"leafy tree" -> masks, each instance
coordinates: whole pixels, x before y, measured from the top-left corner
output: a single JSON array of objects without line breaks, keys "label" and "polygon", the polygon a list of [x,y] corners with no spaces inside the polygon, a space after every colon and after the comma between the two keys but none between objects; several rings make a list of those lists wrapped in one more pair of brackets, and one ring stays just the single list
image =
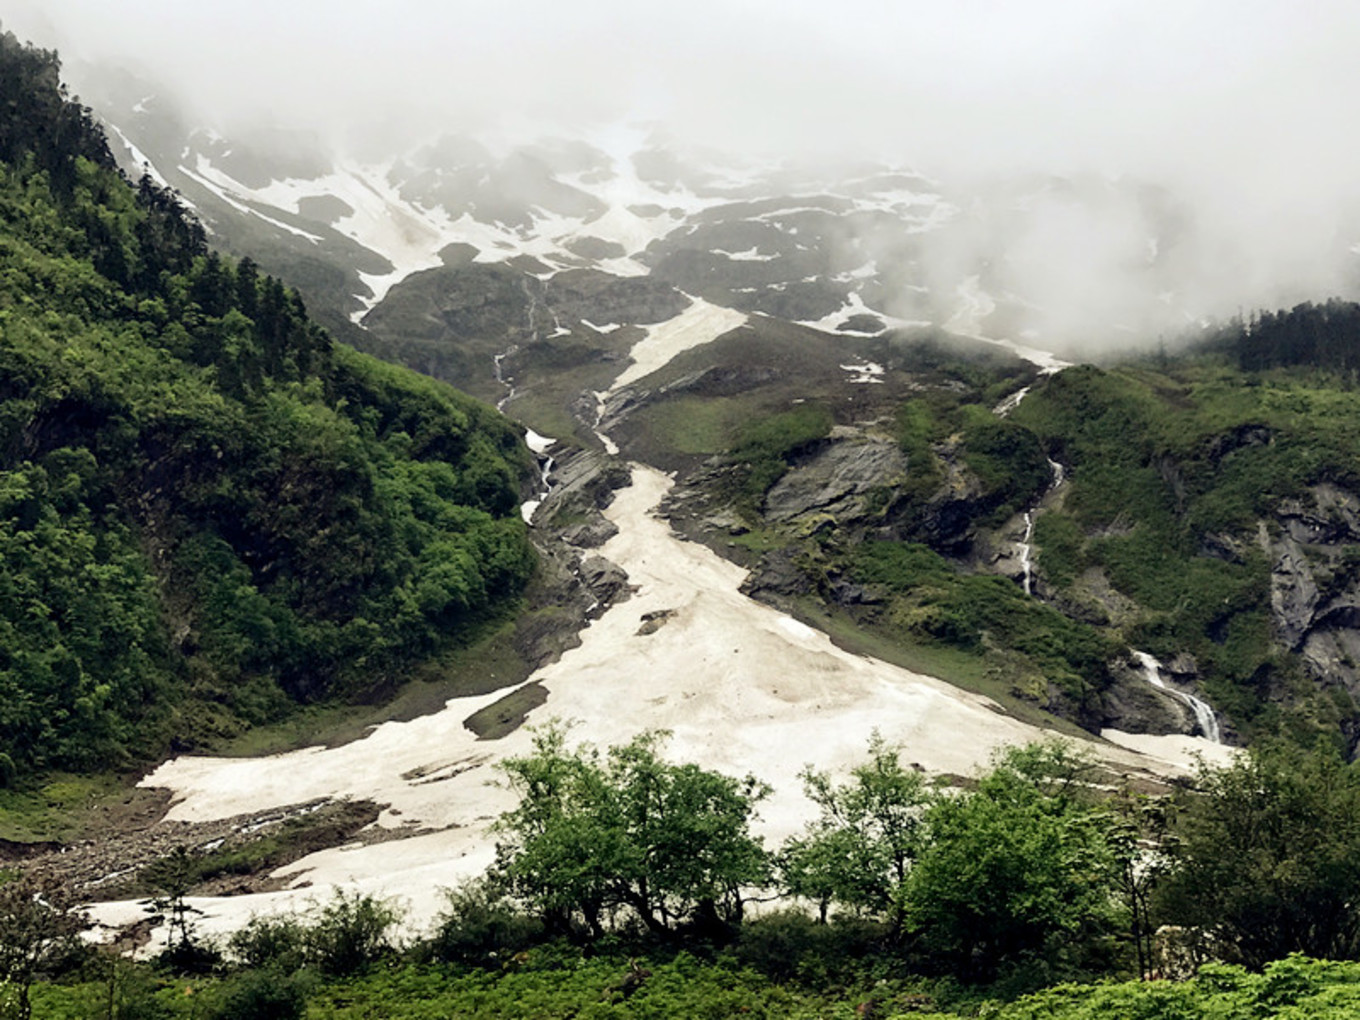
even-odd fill
[{"label": "leafy tree", "polygon": [[1118,867],[1105,814],[1086,796],[1083,778],[1091,765],[1065,744],[1056,742],[1008,750],[972,790],[937,797],[925,815],[926,840],[902,890],[905,925],[926,952],[960,977],[988,980],[1007,968],[1027,966],[1032,980],[1046,970],[1079,964],[1097,940],[1112,930],[1116,922],[1115,895]]},{"label": "leafy tree", "polygon": [[891,916],[895,928],[900,921],[901,889],[921,844],[921,818],[929,797],[923,774],[900,766],[899,750],[874,733],[869,745],[869,761],[853,769],[848,782],[836,786],[828,775],[808,767],[802,774],[806,794],[818,807],[821,815],[802,835],[787,842],[780,852],[784,885],[793,895],[816,901],[823,922],[832,903],[880,917]]},{"label": "leafy tree", "polygon": [[88,918],[78,909],[71,891],[54,879],[42,880],[23,877],[0,884],[0,1016],[28,1020],[31,1014],[30,990],[35,980],[55,964],[70,956],[79,944],[78,934],[88,926]]},{"label": "leafy tree", "polygon": [[652,932],[665,934],[685,923],[709,929],[741,920],[744,889],[769,880],[769,856],[749,830],[756,804],[769,790],[752,777],[739,780],[692,765],[667,763],[657,755],[663,734],[647,732],[604,756],[588,745],[569,751],[562,728],[555,726],[537,732],[532,755],[505,760],[498,766],[522,800],[496,824],[504,839],[498,846],[497,875],[543,917],[550,930],[568,932],[578,919],[596,936],[619,910],[631,911]]},{"label": "leafy tree", "polygon": [[520,483],[532,464],[516,430],[489,409],[440,385],[341,347],[308,318],[300,296],[254,266],[208,251],[204,233],[173,193],[145,177],[135,189],[118,173],[98,126],[60,89],[56,55],[26,48],[0,35],[0,693],[0,781],[23,788],[44,770],[126,766],[161,753],[174,740],[184,750],[285,714],[294,703],[383,692],[511,607],[535,565],[517,509]]},{"label": "leafy tree", "polygon": [[1233,948],[1247,965],[1258,968],[1293,951],[1333,959],[1353,958],[1360,949],[1360,770],[1323,744],[1311,749],[1285,743],[1264,743],[1251,748],[1225,768],[1202,768],[1198,791],[1185,799],[1177,822],[1172,873],[1159,900],[1167,921],[1201,927],[1216,935],[1218,943]]}]

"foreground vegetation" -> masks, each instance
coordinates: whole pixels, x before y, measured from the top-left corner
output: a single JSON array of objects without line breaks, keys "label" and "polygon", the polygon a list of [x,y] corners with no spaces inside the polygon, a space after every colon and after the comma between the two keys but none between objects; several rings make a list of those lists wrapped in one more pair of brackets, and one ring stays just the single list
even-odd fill
[{"label": "foreground vegetation", "polygon": [[[961,789],[940,788],[899,764],[897,751],[878,740],[843,783],[809,769],[803,779],[821,814],[803,833],[771,852],[749,830],[762,791],[757,785],[661,758],[659,734],[604,752],[567,745],[560,729],[548,728],[531,753],[502,767],[522,800],[500,820],[498,864],[481,880],[450,892],[433,932],[400,944],[397,905],[346,891],[302,914],[258,918],[220,944],[200,937],[187,898],[196,870],[193,851],[178,851],[147,872],[151,910],[168,925],[169,945],[154,962],[135,963],[78,945],[80,918],[69,890],[22,877],[0,884],[0,1016],[81,1017],[728,1017],[975,1016],[1025,1017],[1360,1016],[1360,771],[1329,750],[1267,744],[1170,798],[1101,793],[1091,765],[1060,743],[1013,749]],[[774,893],[814,908],[765,908],[751,917],[742,907]]]}]

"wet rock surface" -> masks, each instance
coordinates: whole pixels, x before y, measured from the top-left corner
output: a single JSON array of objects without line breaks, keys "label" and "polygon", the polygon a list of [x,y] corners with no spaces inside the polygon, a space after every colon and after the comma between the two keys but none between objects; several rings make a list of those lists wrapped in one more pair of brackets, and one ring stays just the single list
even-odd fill
[{"label": "wet rock surface", "polygon": [[868,512],[867,499],[876,489],[882,491],[900,483],[907,474],[907,459],[898,444],[885,440],[831,442],[805,462],[791,469],[772,487],[765,497],[764,512],[767,519],[779,523],[814,513],[826,513],[841,517],[857,518]]},{"label": "wet rock surface", "polygon": [[1270,561],[1270,604],[1276,639],[1287,649],[1298,652],[1309,671],[1323,683],[1339,683],[1353,696],[1360,696],[1360,497],[1340,486],[1326,484],[1314,486],[1306,497],[1281,502],[1273,527],[1262,527],[1260,542]]}]

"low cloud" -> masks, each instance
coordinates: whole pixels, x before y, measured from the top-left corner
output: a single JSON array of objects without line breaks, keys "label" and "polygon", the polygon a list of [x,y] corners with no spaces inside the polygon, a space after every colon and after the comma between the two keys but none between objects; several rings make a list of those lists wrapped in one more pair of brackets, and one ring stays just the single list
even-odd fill
[{"label": "low cloud", "polygon": [[[1031,189],[1028,209],[1002,216],[1000,204],[972,210],[936,241],[929,273],[954,286],[978,272],[1029,301],[1031,320],[1068,341],[1132,331],[1145,337],[1193,317],[1335,294],[1355,295],[1360,269],[1360,155],[1352,136],[1360,88],[1360,7],[1346,0],[1317,0],[1305,9],[1260,0],[1073,4],[1064,0],[939,2],[699,0],[684,4],[517,2],[498,5],[408,0],[403,3],[239,0],[227,6],[148,0],[130,7],[89,0],[13,0],[2,14],[6,28],[62,51],[72,72],[83,62],[124,64],[165,82],[197,117],[228,132],[247,126],[309,132],[371,151],[448,131],[515,135],[547,127],[567,134],[625,117],[664,121],[683,139],[761,155],[889,158],[919,166],[955,194],[993,196]],[[1039,184],[1052,174],[1078,182],[1079,197]]]}]

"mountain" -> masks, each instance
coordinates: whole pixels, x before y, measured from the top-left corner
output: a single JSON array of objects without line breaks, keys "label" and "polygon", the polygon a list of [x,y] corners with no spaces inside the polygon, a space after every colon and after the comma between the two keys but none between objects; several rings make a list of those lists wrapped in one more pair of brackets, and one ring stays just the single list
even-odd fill
[{"label": "mountain", "polygon": [[535,563],[517,507],[531,464],[518,430],[492,410],[442,385],[339,345],[308,317],[300,295],[250,261],[220,257],[174,193],[145,178],[135,187],[116,169],[102,129],[59,85],[56,56],[0,38],[0,261],[0,682],[0,778],[12,783],[44,770],[118,767],[213,742],[318,699],[370,696],[427,667],[513,607]]},{"label": "mountain", "polygon": [[[175,187],[221,244],[257,259],[300,288],[324,323],[345,340],[453,382],[482,398],[501,397],[490,356],[501,352],[522,397],[541,381],[541,363],[608,361],[620,355],[621,336],[605,338],[602,329],[656,325],[682,298],[657,303],[666,291],[841,336],[871,337],[912,324],[1060,345],[1088,339],[1071,324],[1078,306],[1125,336],[1147,335],[1205,313],[1187,270],[1200,248],[1193,217],[1170,191],[1138,181],[1030,176],[963,185],[929,179],[909,167],[831,159],[819,166],[761,163],[686,146],[654,126],[615,126],[586,137],[494,145],[448,134],[378,160],[344,155],[319,138],[260,131],[231,139],[194,124],[162,90],[124,74],[86,73],[125,167]],[[650,285],[632,292],[619,280],[646,279]]]},{"label": "mountain", "polygon": [[[1247,435],[1298,443],[1302,421],[1272,432],[1267,409],[1200,404],[1198,360],[1093,375],[1034,349],[1072,340],[1064,326],[1098,316],[1104,349],[1209,320],[1195,262],[1203,242],[1193,213],[1167,189],[1131,180],[1023,176],[964,189],[902,167],[829,161],[821,167],[762,164],[689,148],[647,126],[501,147],[450,135],[378,162],[339,158],[319,140],[266,135],[231,140],[193,127],[147,84],[126,78],[102,92],[101,112],[124,145],[123,159],[176,186],[226,246],[252,250],[305,291],[352,344],[467,388],[554,440],[559,475],[575,451],[603,450],[681,473],[669,510],[673,523],[754,569],[748,590],[787,607],[828,608],[901,647],[945,647],[964,656],[954,669],[993,677],[982,687],[1019,711],[1034,703],[1087,726],[1201,732],[1189,698],[1206,691],[1242,734],[1279,726],[1279,708],[1352,735],[1354,709],[1337,706],[1360,688],[1342,648],[1354,641],[1343,612],[1292,609],[1300,554],[1256,535],[1335,503],[1320,468],[1270,495],[1248,497],[1221,473]],[[571,486],[534,518],[540,531],[595,509],[570,500]],[[1157,693],[1133,648],[1155,650],[1174,689]],[[1111,418],[1125,428],[1112,448],[1090,434]],[[1093,510],[1100,487],[1126,495],[1116,510]],[[1234,506],[1232,529],[1196,506]],[[1186,427],[1203,449],[1164,434],[1172,421]],[[1192,485],[1175,466],[1190,460],[1198,476]],[[1162,407],[1177,392],[1193,411]],[[1330,577],[1341,551],[1322,553]]]}]

